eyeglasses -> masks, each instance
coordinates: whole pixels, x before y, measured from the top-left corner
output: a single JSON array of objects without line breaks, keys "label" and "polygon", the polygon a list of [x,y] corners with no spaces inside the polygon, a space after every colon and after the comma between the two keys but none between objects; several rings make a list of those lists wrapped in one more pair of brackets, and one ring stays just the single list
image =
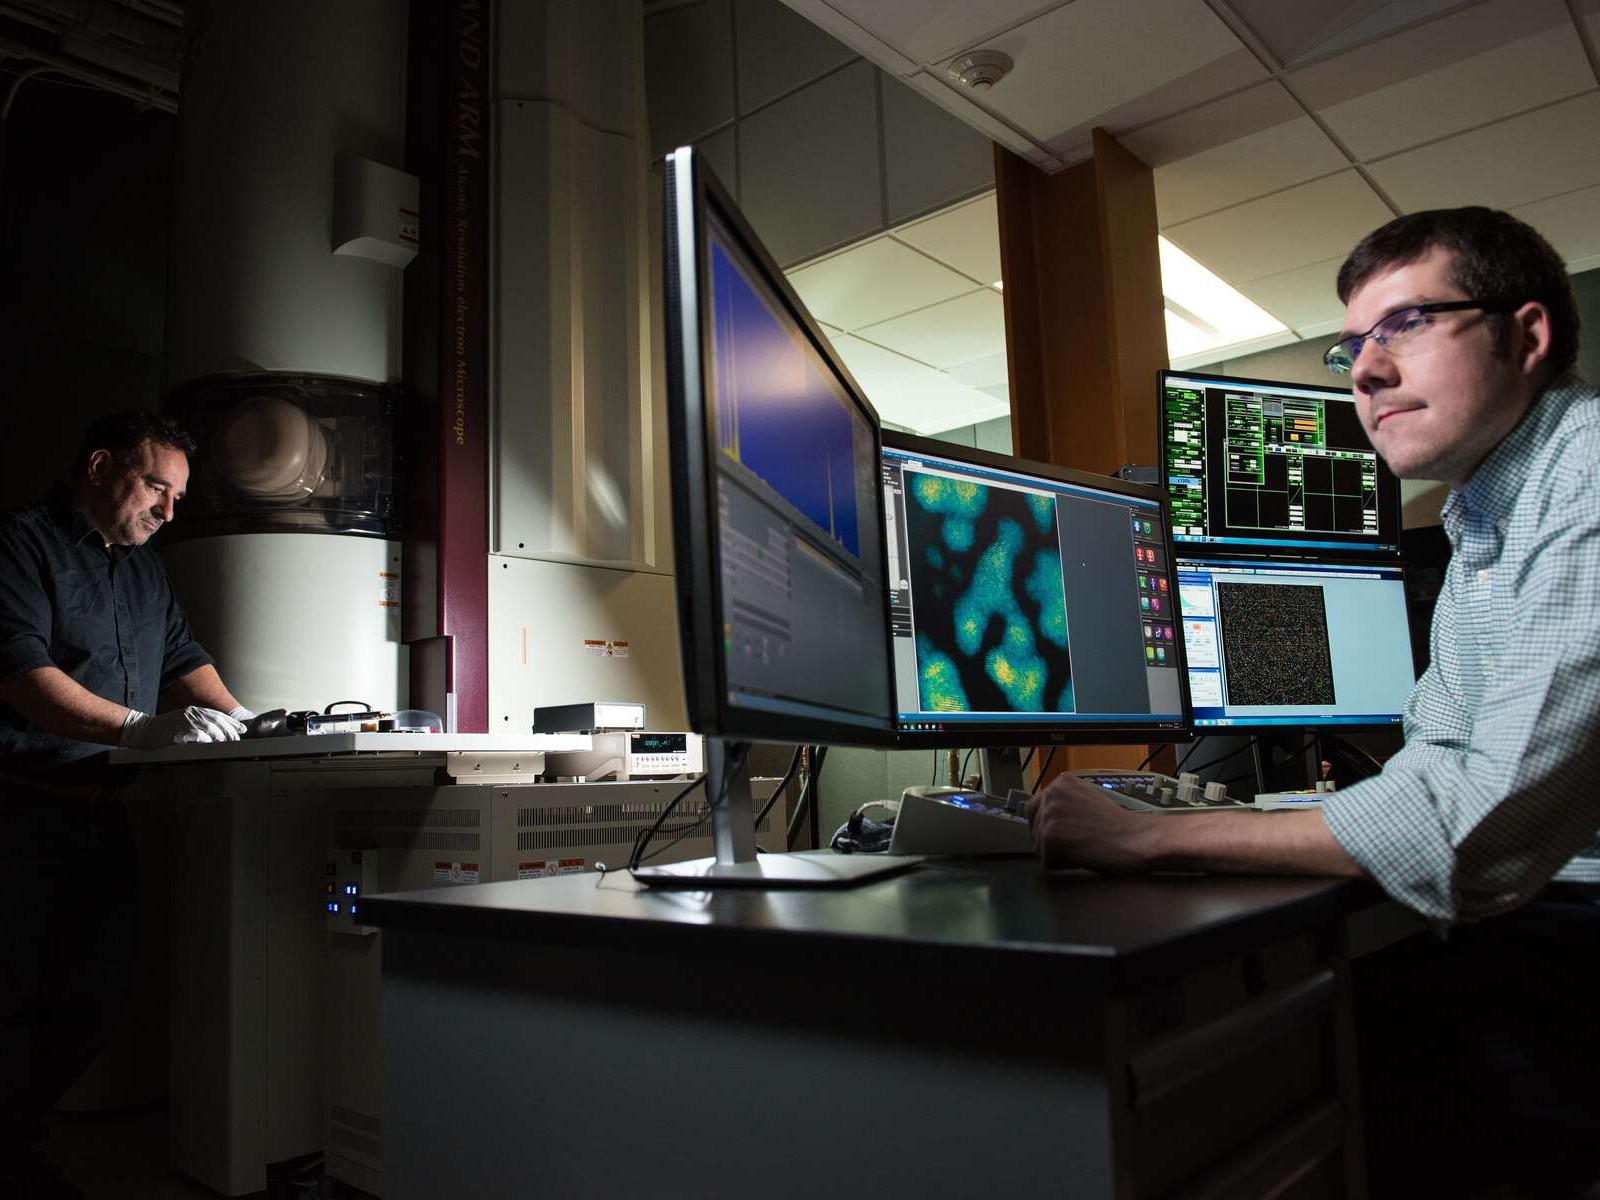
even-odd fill
[{"label": "eyeglasses", "polygon": [[1335,374],[1344,374],[1351,371],[1365,344],[1370,340],[1391,353],[1401,349],[1432,323],[1431,316],[1437,313],[1477,309],[1492,313],[1513,312],[1518,306],[1518,302],[1490,299],[1470,299],[1458,301],[1435,302],[1407,307],[1388,314],[1363,333],[1347,337],[1334,344],[1323,355],[1324,364]]}]

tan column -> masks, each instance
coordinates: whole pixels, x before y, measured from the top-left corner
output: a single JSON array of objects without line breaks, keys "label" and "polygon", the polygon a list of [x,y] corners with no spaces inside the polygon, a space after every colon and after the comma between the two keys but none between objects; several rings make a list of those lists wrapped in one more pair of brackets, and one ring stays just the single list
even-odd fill
[{"label": "tan column", "polygon": [[[1156,372],[1167,364],[1153,177],[1149,169],[1101,128],[1093,131],[1093,158],[1050,176],[997,145],[996,175],[1014,453],[1022,457],[1108,474],[1126,463],[1157,463]],[[1135,766],[1148,752],[1146,747],[1086,746],[1057,753],[1052,771],[1064,766]]]}]

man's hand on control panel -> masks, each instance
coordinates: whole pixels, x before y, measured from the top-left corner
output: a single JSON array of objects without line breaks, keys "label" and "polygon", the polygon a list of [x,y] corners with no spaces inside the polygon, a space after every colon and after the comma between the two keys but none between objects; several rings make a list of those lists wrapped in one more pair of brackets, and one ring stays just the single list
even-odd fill
[{"label": "man's hand on control panel", "polygon": [[1025,810],[1043,866],[1047,869],[1078,867],[1105,873],[1125,873],[1148,868],[1140,843],[1141,836],[1152,831],[1151,815],[1131,812],[1107,799],[1102,789],[1069,774],[1060,774],[1028,801]]},{"label": "man's hand on control panel", "polygon": [[126,748],[150,750],[178,744],[235,741],[243,736],[246,727],[236,716],[203,706],[190,706],[156,715],[130,710],[123,726],[120,744]]}]

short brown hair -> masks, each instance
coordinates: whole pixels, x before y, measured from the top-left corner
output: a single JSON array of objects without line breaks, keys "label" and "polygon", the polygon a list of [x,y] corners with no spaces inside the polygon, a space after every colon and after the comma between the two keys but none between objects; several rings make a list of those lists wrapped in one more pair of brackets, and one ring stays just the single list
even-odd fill
[{"label": "short brown hair", "polygon": [[131,467],[138,459],[140,448],[148,441],[181,451],[187,456],[194,456],[197,447],[193,437],[173,420],[144,410],[128,410],[99,417],[89,423],[74,459],[73,469],[75,474],[81,473],[94,453],[102,449],[108,451],[119,468]]},{"label": "short brown hair", "polygon": [[[1338,271],[1337,288],[1340,301],[1347,304],[1351,295],[1377,273],[1418,261],[1436,247],[1452,251],[1451,280],[1465,295],[1477,299],[1497,299],[1519,304],[1534,300],[1544,305],[1551,317],[1550,378],[1559,378],[1572,368],[1578,353],[1580,322],[1578,310],[1564,263],[1545,238],[1527,224],[1504,212],[1479,206],[1421,211],[1397,218],[1364,237]],[[1510,346],[1510,316],[1491,313],[1488,319],[1503,353]]]}]

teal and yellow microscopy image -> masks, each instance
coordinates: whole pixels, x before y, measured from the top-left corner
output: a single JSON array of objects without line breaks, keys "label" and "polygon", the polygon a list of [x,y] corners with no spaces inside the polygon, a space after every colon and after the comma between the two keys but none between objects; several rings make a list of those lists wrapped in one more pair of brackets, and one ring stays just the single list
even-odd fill
[{"label": "teal and yellow microscopy image", "polygon": [[1075,712],[1054,497],[908,470],[905,475],[906,519],[915,603],[914,615],[921,709],[932,712]]}]

